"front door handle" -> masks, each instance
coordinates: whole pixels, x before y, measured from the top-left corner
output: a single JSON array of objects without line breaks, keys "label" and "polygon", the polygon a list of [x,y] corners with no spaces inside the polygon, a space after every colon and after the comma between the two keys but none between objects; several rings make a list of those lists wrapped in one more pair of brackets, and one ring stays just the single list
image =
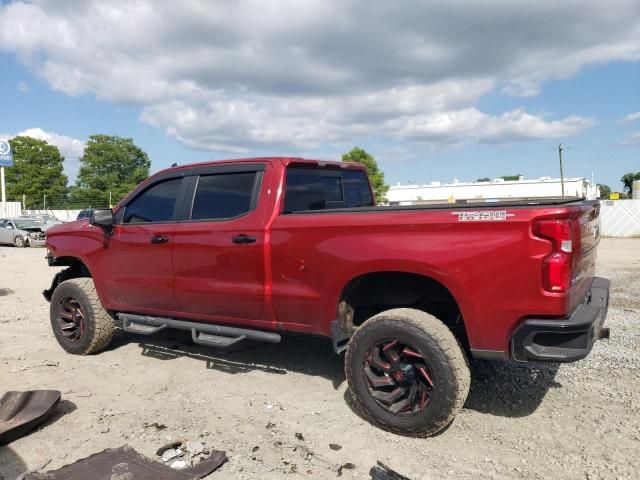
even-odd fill
[{"label": "front door handle", "polygon": [[256,237],[254,236],[250,236],[246,234],[239,234],[241,235],[234,236],[232,239],[233,243],[240,244],[246,244],[255,243],[256,241]]},{"label": "front door handle", "polygon": [[169,237],[162,235],[154,235],[153,237],[152,235],[150,242],[153,244],[163,244],[168,242],[169,241]]}]

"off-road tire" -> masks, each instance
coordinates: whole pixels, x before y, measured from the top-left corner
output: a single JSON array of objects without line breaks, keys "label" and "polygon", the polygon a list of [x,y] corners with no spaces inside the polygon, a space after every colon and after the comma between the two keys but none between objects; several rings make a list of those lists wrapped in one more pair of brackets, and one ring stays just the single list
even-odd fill
[{"label": "off-road tire", "polygon": [[[66,352],[77,355],[86,355],[98,352],[106,348],[111,342],[116,325],[114,320],[103,307],[99,299],[92,279],[87,277],[70,279],[60,283],[53,292],[50,304],[50,318],[53,331],[57,341]],[[62,301],[68,297],[73,298],[83,309],[85,323],[83,332],[79,339],[71,341],[63,336],[57,322],[59,307]]]},{"label": "off-road tire", "polygon": [[14,245],[19,248],[23,248],[27,246],[27,242],[25,238],[21,235],[16,235],[14,238]]},{"label": "off-road tire", "polygon": [[[350,340],[346,353],[345,366],[346,375],[355,407],[372,423],[387,431],[407,436],[424,437],[434,435],[449,425],[465,403],[470,388],[470,373],[466,357],[457,340],[447,326],[435,317],[425,312],[407,308],[399,308],[385,311],[374,316],[361,325]],[[397,416],[382,408],[370,394],[363,368],[363,363],[370,347],[378,342],[390,338],[398,339],[410,345],[422,355],[429,365],[433,379],[433,389],[429,402],[424,411],[410,416]]]}]

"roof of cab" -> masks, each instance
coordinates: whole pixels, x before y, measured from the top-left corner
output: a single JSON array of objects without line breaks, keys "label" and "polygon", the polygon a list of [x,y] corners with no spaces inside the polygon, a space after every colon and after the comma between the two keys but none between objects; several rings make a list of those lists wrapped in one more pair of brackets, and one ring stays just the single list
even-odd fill
[{"label": "roof of cab", "polygon": [[342,168],[359,169],[366,168],[361,164],[353,162],[344,162],[328,160],[314,159],[307,159],[299,157],[251,157],[249,158],[215,160],[193,163],[171,167],[161,170],[151,176],[174,170],[215,165],[243,163],[281,163],[285,166],[292,164],[306,164],[324,166],[333,166]]}]

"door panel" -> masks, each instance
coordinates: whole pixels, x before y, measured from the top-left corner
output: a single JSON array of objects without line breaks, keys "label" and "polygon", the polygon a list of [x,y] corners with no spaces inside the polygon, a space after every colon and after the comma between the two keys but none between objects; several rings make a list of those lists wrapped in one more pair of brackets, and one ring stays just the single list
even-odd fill
[{"label": "door panel", "polygon": [[[178,306],[173,289],[173,282],[172,241],[175,224],[164,224],[138,225],[131,224],[127,225],[116,225],[104,255],[101,255],[102,268],[106,273],[102,276],[106,279],[106,287],[113,302],[123,307],[137,307],[176,310]],[[152,243],[152,238],[160,236],[167,238],[165,243]]]},{"label": "door panel", "polygon": [[177,223],[173,243],[176,295],[181,311],[209,316],[214,320],[225,317],[256,321],[263,319],[264,293],[264,242],[263,227],[265,208],[257,199],[265,172],[248,172],[244,171],[200,176],[194,187],[193,206],[186,222]]},{"label": "door panel", "polygon": [[13,243],[13,234],[14,230],[6,228],[8,222],[0,220],[0,243],[6,244],[7,243]]},{"label": "door panel", "polygon": [[115,225],[102,254],[98,256],[110,299],[118,308],[133,311],[142,308],[177,310],[178,303],[174,294],[174,274],[172,254],[175,222],[184,197],[187,178],[170,178],[156,182],[143,190],[122,209],[117,212],[119,223]]},{"label": "door panel", "polygon": [[[245,218],[226,222],[205,222],[185,223],[177,225],[174,238],[175,284],[176,295],[182,311],[213,316],[239,318],[255,320],[261,318],[264,297],[263,293],[264,283],[263,249],[264,241],[262,233],[258,228],[249,229]],[[255,238],[255,243],[233,243],[233,237],[244,234]]]}]

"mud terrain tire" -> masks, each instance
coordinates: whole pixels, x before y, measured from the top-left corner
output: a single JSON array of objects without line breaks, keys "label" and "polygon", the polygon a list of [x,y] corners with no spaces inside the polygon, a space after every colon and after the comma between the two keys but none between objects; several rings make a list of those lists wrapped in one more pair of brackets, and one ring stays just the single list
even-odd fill
[{"label": "mud terrain tire", "polygon": [[67,280],[59,284],[54,291],[50,303],[50,318],[53,331],[57,341],[66,352],[77,355],[86,355],[98,352],[106,348],[111,341],[115,328],[115,321],[103,307],[99,299],[92,278],[84,277]]},{"label": "mud terrain tire", "polygon": [[[381,428],[398,434],[417,437],[431,436],[448,426],[465,403],[470,388],[470,373],[465,354],[454,336],[447,326],[435,317],[425,312],[407,308],[397,308],[379,313],[362,324],[350,340],[346,354],[345,365],[346,375],[356,408],[370,421]],[[430,373],[427,377],[433,383],[420,388],[429,388],[425,407],[421,406],[402,414],[393,413],[372,395],[372,384],[365,371],[371,363],[372,348],[384,353],[387,345],[396,339],[403,350],[410,346],[411,354],[418,353]],[[408,359],[404,364],[406,373],[411,373],[415,379],[421,363],[411,365]],[[390,370],[376,378],[389,381],[399,372]],[[388,388],[383,387],[380,393],[385,394],[397,386],[389,384]],[[382,362],[388,366],[392,363]]]}]

